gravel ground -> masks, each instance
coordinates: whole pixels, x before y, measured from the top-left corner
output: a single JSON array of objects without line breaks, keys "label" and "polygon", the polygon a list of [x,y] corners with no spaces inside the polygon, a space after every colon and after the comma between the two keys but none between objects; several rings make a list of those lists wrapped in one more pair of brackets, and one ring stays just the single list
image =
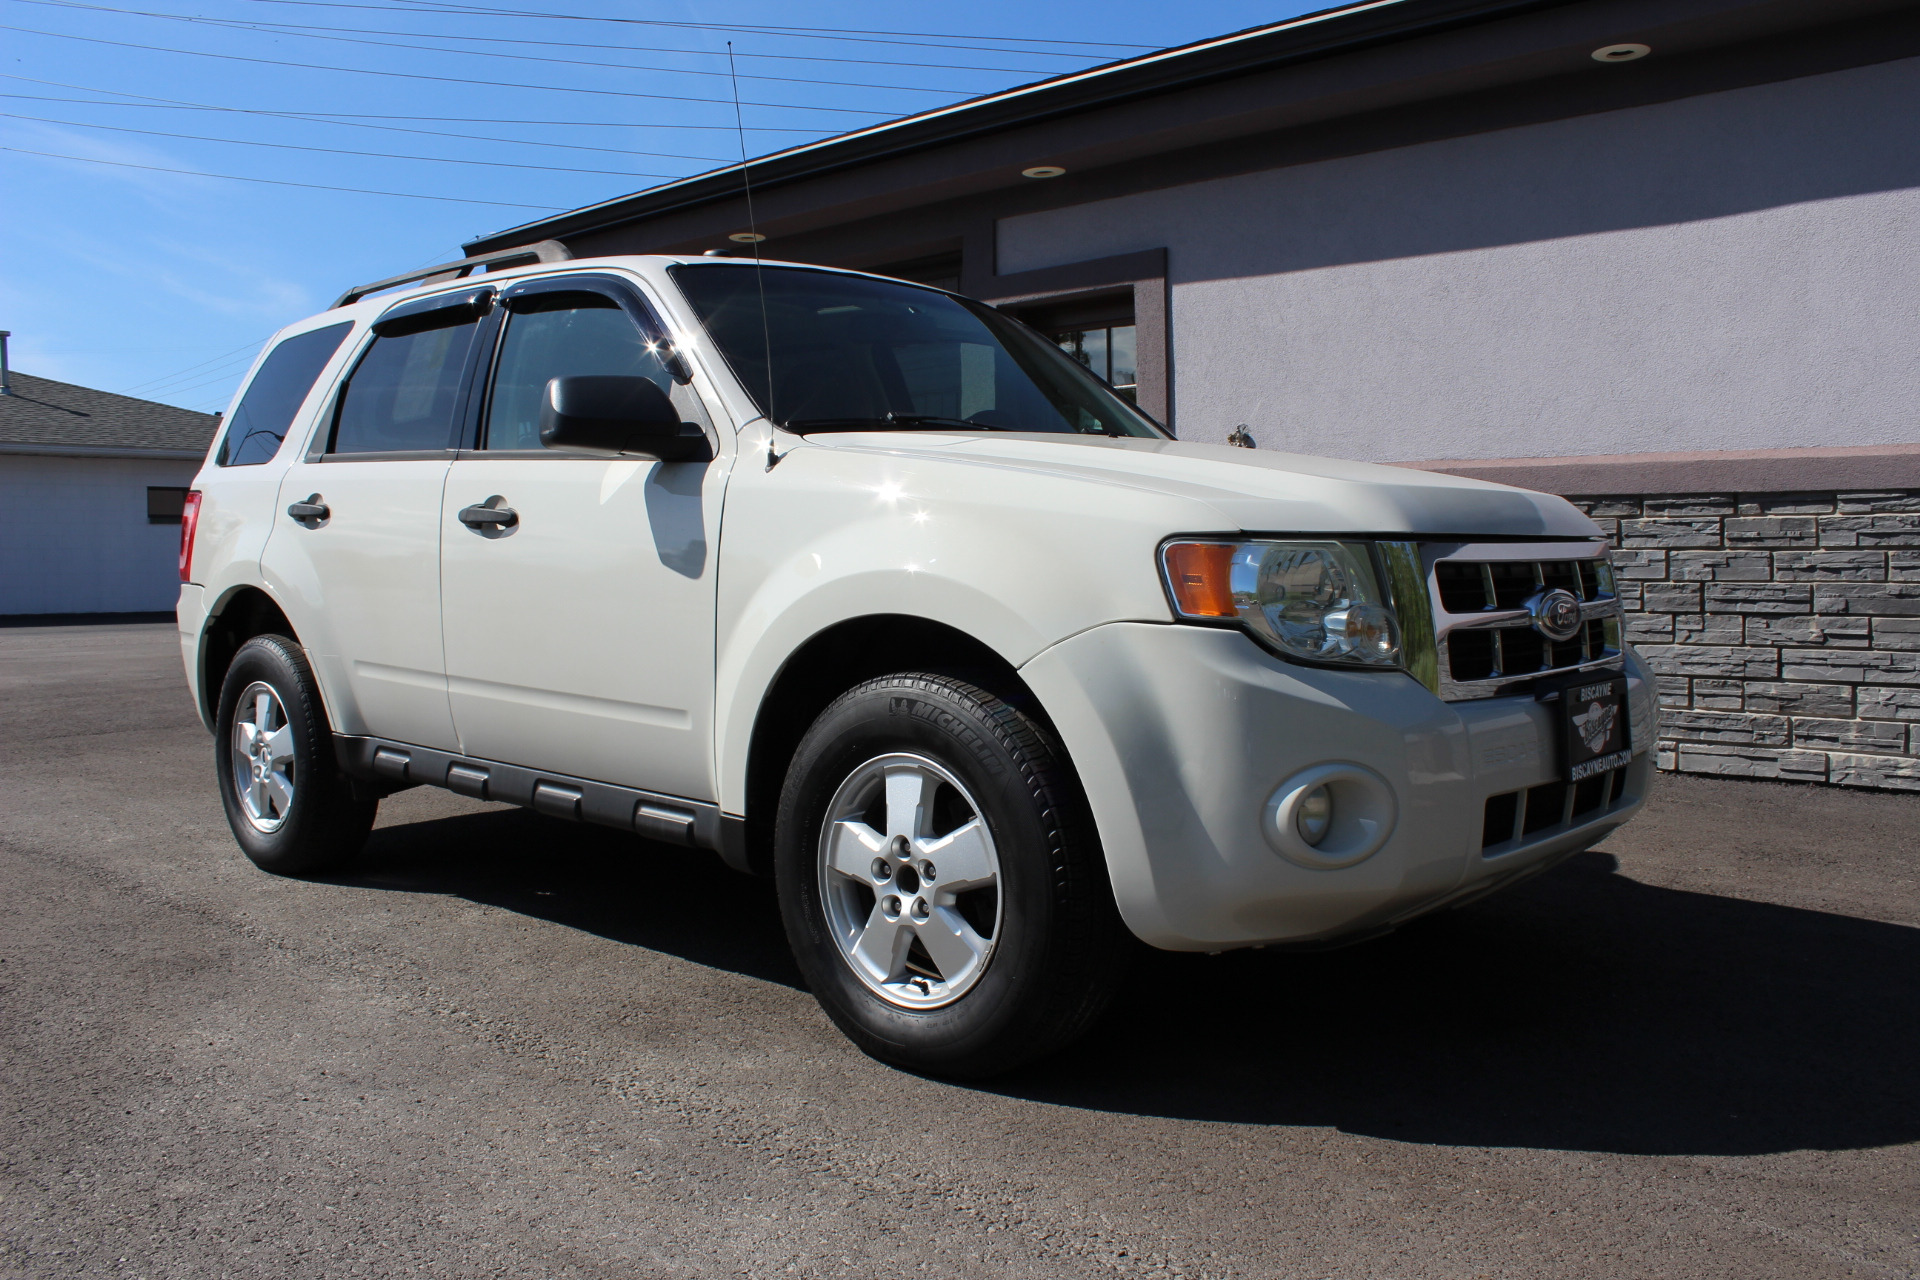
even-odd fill
[{"label": "gravel ground", "polygon": [[188,706],[168,625],[0,629],[0,1276],[300,1277],[433,1276],[1447,1277],[1915,1277],[1920,1262],[1920,797],[1665,778],[1645,818],[1597,850],[1504,895],[1343,952],[1146,957],[1121,1007],[1078,1049],[988,1088],[956,1086],[884,1068],[854,1053],[818,1012],[785,955],[770,890],[711,859],[423,789],[390,798],[358,874],[306,883],[257,873],[231,842],[212,786],[211,744]]}]

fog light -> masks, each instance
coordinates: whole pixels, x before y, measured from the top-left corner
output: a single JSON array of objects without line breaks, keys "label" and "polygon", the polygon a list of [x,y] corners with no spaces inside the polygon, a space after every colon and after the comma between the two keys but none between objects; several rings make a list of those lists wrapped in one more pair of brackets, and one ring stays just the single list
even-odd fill
[{"label": "fog light", "polygon": [[1332,824],[1332,799],[1326,785],[1317,785],[1297,802],[1295,810],[1295,822],[1300,835],[1310,846],[1318,846],[1326,836]]},{"label": "fog light", "polygon": [[1265,804],[1261,823],[1262,834],[1277,854],[1300,866],[1315,870],[1335,871],[1359,864],[1381,849],[1392,835],[1397,819],[1397,802],[1391,786],[1376,771],[1352,762],[1328,762],[1301,770],[1276,787]]}]

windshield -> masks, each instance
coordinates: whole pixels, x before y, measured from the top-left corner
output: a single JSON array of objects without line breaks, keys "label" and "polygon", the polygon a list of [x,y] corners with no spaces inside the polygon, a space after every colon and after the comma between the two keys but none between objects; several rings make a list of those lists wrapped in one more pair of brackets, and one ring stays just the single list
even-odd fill
[{"label": "windshield", "polygon": [[912,285],[830,272],[745,264],[676,266],[670,272],[762,413],[794,432],[894,429],[951,429],[1094,434],[1162,438],[1165,433],[1075,361],[1026,327],[984,305]]}]

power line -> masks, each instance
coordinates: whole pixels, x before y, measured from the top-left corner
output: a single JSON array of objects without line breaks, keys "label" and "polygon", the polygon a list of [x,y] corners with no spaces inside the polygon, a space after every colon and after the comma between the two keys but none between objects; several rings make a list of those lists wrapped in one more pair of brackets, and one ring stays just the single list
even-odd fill
[{"label": "power line", "polygon": [[0,118],[25,120],[77,127],[177,139],[365,157],[483,166],[602,176],[653,178],[679,178],[687,175],[591,169],[376,152],[295,144],[223,138],[57,119],[0,111]]},{"label": "power line", "polygon": [[116,394],[128,394],[164,385],[180,377],[190,375],[208,366],[229,361],[243,353],[257,350],[264,342],[264,338],[258,341],[250,342],[214,357],[170,374],[148,380],[123,389]]},{"label": "power line", "polygon": [[[393,115],[389,113],[353,113],[331,112],[292,113],[263,111],[259,114],[286,115],[319,120],[404,120],[416,122],[520,125],[550,127],[584,127],[657,130],[662,129],[685,129],[734,132],[734,125],[665,124],[661,123],[639,124],[629,121],[575,121]],[[96,93],[142,98],[146,96],[0,72],[0,78]],[[820,129],[757,126],[748,132],[802,133],[818,137],[826,131]],[[206,108],[218,110],[247,110],[240,108]],[[150,101],[171,102],[168,98]],[[697,159],[712,159],[708,157],[683,157]]]},{"label": "power line", "polygon": [[180,396],[212,386],[230,382],[241,373],[253,357],[248,355],[226,363],[223,367],[207,376],[199,377],[181,385],[150,389],[148,395],[165,394],[173,396]]},{"label": "power line", "polygon": [[85,98],[22,94],[0,92],[0,98],[122,108],[177,110],[255,115],[277,120],[291,120],[332,126],[379,130],[424,136],[538,147],[568,149],[624,156],[647,156],[726,164],[722,158],[670,153],[663,153],[540,140],[511,138],[379,125],[360,121],[331,120],[324,117],[256,109],[213,106],[164,100],[145,102],[116,102]]},{"label": "power line", "polygon": [[[393,41],[364,39],[352,34],[321,34],[325,32],[352,32],[360,29],[316,27],[302,24],[260,23],[172,14],[81,3],[76,0],[17,0],[17,2],[69,9],[122,14],[266,34],[282,32],[302,38],[385,48],[564,65],[725,78],[726,73],[700,69],[561,58],[486,50],[450,48]],[[748,78],[773,82],[941,94],[947,96],[970,94],[977,91],[762,75]],[[360,32],[432,39],[466,38],[440,36],[427,33],[380,31]],[[544,42],[503,40],[499,43],[531,44]]]},{"label": "power line", "polygon": [[122,108],[177,110],[255,115],[273,119],[299,121],[332,126],[379,130],[424,136],[538,147],[568,149],[624,156],[644,156],[683,159],[714,163],[727,163],[721,158],[669,153],[662,153],[539,140],[521,139],[379,125],[360,121],[330,120],[324,117],[253,109],[212,106],[164,100],[147,102],[115,102],[84,98],[21,94],[0,92],[0,98]]},{"label": "power line", "polygon": [[184,175],[344,193],[364,194],[556,212],[565,211],[559,207],[402,192],[354,188],[197,171],[119,161],[114,161],[0,145],[0,151],[95,164]]},{"label": "power line", "polygon": [[[573,86],[527,84],[489,79],[485,80],[373,69],[332,66],[203,51],[179,49],[0,24],[0,29],[111,46],[292,68],[479,86],[492,89],[513,88],[625,98],[720,104],[728,100],[680,95],[652,94]],[[839,107],[810,106],[805,104],[753,102],[745,105],[791,110],[804,110],[886,117],[896,113]]]},{"label": "power line", "polygon": [[[1081,60],[1093,55],[1008,48],[1006,44],[986,46],[950,44],[923,44],[917,41],[880,38],[882,33],[827,34],[835,28],[794,28],[682,22],[494,8],[467,4],[446,4],[431,0],[409,0],[408,4],[376,4],[354,3],[349,0],[252,0],[256,3],[293,4],[314,7],[347,8],[387,12],[454,13],[468,15],[596,22],[722,32],[737,32],[791,38],[924,47],[995,53],[1019,52],[1038,57],[1060,57]],[[1039,40],[1025,42],[1099,49],[1129,49],[1154,52],[1157,46],[1129,44]],[[1024,37],[954,36],[943,39],[1021,41]]]},{"label": "power line", "polygon": [[[715,51],[692,49],[664,49],[657,46],[646,47],[563,41],[535,40],[522,37],[494,37],[462,34],[413,32],[376,29],[309,27],[305,29],[334,30],[365,34],[407,35],[433,39],[564,48],[581,48],[649,53],[670,52],[692,56],[718,58],[726,55]],[[896,59],[860,59],[798,54],[776,54],[736,52],[736,58],[796,62],[819,62],[860,66],[990,72],[1021,75],[1036,74],[1031,68],[1010,68],[965,64],[903,61]],[[298,28],[301,24],[262,22],[250,25],[268,28]],[[30,0],[37,3],[68,4],[72,0]],[[748,79],[780,79],[750,75]],[[834,83],[819,81],[796,81],[804,83]],[[1017,50],[997,50],[996,52],[1022,52]],[[419,10],[403,10],[407,12],[427,12]]]}]

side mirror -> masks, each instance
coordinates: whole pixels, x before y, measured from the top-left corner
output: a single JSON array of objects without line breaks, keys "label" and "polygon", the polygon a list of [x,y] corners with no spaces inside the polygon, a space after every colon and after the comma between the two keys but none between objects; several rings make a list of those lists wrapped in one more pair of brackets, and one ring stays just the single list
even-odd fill
[{"label": "side mirror", "polygon": [[708,461],[713,456],[707,435],[696,424],[684,422],[667,395],[652,380],[637,376],[569,376],[553,378],[547,384],[541,410],[539,432],[544,447],[570,449],[602,456],[643,455],[666,461]]}]

